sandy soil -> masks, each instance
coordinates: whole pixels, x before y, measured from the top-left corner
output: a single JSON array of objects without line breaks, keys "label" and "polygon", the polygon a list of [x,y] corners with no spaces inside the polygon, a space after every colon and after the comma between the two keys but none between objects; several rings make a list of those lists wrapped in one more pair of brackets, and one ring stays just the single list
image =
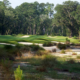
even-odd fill
[{"label": "sandy soil", "polygon": [[[52,51],[52,49],[56,49],[56,52],[54,53],[52,53],[52,55],[64,57],[62,56],[71,56],[73,52],[74,54],[74,52],[78,54],[76,55],[80,55],[80,49],[75,48],[77,49],[69,49],[72,51],[67,51],[66,54],[61,54],[60,52],[62,51],[55,46],[47,47],[43,47],[43,44],[41,44],[35,43],[35,44],[40,46],[44,48],[45,50],[49,50]],[[26,42],[18,42],[19,44],[28,45],[32,45],[34,43]],[[14,46],[16,45],[5,43],[0,43],[1,44],[6,45],[10,45]]]}]

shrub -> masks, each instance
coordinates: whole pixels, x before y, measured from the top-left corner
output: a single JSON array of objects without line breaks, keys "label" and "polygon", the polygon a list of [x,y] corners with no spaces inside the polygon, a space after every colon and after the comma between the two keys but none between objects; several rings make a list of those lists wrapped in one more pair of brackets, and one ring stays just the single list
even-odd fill
[{"label": "shrub", "polygon": [[43,46],[53,46],[54,45],[53,42],[47,41],[49,42],[45,42],[44,41]]},{"label": "shrub", "polygon": [[40,66],[35,68],[37,69],[35,70],[42,72],[46,72],[46,67]]},{"label": "shrub", "polygon": [[26,78],[25,76],[26,80],[45,80],[43,76],[39,74],[38,76],[38,74],[34,74],[32,75],[28,73],[27,74]]},{"label": "shrub", "polygon": [[55,57],[51,55],[46,55],[42,61],[42,66],[47,67],[53,67],[57,62]]},{"label": "shrub", "polygon": [[18,66],[18,67],[14,72],[15,80],[22,80],[23,74],[22,73],[22,69],[21,71],[20,66]]},{"label": "shrub", "polygon": [[53,43],[54,46],[58,45],[56,44],[58,43]]},{"label": "shrub", "polygon": [[79,56],[78,54],[77,59],[80,59],[80,55]]},{"label": "shrub", "polygon": [[76,55],[78,54],[74,52],[73,54],[72,52],[72,55]]},{"label": "shrub", "polygon": [[71,43],[72,46],[75,46],[75,43]]},{"label": "shrub", "polygon": [[56,49],[52,49],[52,52],[56,52]]},{"label": "shrub", "polygon": [[76,46],[80,46],[80,43],[76,44],[74,45]]},{"label": "shrub", "polygon": [[73,59],[71,59],[67,61],[68,63],[73,64],[75,63],[75,60]]},{"label": "shrub", "polygon": [[6,59],[7,55],[8,56],[6,51],[2,49],[0,49],[0,61],[2,59]]},{"label": "shrub", "polygon": [[49,54],[49,51],[38,50],[35,54],[36,55],[40,56]]},{"label": "shrub", "polygon": [[67,41],[70,43],[70,41],[67,37],[66,40]]},{"label": "shrub", "polygon": [[61,53],[64,54],[65,54],[65,50],[61,50]]},{"label": "shrub", "polygon": [[66,44],[66,47],[70,47],[70,44]]},{"label": "shrub", "polygon": [[20,51],[23,52],[29,52],[30,51],[30,47],[28,46],[25,46],[21,47]]},{"label": "shrub", "polygon": [[67,37],[66,40],[66,47],[70,47],[70,41]]},{"label": "shrub", "polygon": [[44,50],[43,48],[38,45],[36,45],[32,44],[34,45],[30,45],[31,50],[33,51]]},{"label": "shrub", "polygon": [[10,45],[4,45],[4,49],[8,49],[6,50],[10,49],[13,49],[14,47]]},{"label": "shrub", "polygon": [[77,36],[72,37],[75,39],[77,39]]},{"label": "shrub", "polygon": [[25,45],[20,44],[16,44],[15,48],[19,49]]},{"label": "shrub", "polygon": [[[13,73],[13,69],[12,68],[13,62],[8,59],[4,59],[6,60],[0,60],[0,72],[3,77],[3,80],[14,80]],[[4,77],[4,75],[5,75],[5,76]],[[0,79],[1,79],[1,78],[0,77]]]},{"label": "shrub", "polygon": [[66,44],[64,44],[58,43],[57,46],[59,49],[66,49]]},{"label": "shrub", "polygon": [[16,34],[12,34],[12,36],[16,36]]},{"label": "shrub", "polygon": [[4,59],[4,60],[8,58],[10,60],[14,61],[15,59],[11,53],[10,54],[6,51],[4,49],[0,49],[0,60],[3,59]]}]

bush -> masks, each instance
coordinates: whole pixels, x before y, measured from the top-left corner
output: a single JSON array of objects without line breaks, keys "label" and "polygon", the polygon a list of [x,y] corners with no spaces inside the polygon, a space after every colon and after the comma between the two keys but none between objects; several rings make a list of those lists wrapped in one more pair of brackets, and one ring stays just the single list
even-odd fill
[{"label": "bush", "polygon": [[49,42],[45,42],[44,41],[43,46],[53,46],[54,45],[53,42],[47,41]]},{"label": "bush", "polygon": [[73,64],[75,63],[75,60],[73,59],[69,59],[71,60],[67,61],[68,63]]},{"label": "bush", "polygon": [[78,54],[77,59],[80,59],[80,55],[79,56]]},{"label": "bush", "polygon": [[23,52],[29,52],[30,51],[30,47],[28,46],[25,46],[21,47],[20,51]]},{"label": "bush", "polygon": [[12,34],[12,36],[16,36],[16,34]]},{"label": "bush", "polygon": [[14,47],[10,45],[4,45],[4,49],[10,50],[8,49],[13,49]]},{"label": "bush", "polygon": [[21,68],[20,70],[20,65],[18,65],[18,67],[14,72],[15,80],[22,80],[23,74]]},{"label": "bush", "polygon": [[56,49],[52,49],[52,52],[56,52]]},{"label": "bush", "polygon": [[71,43],[72,46],[75,46],[75,43]]},{"label": "bush", "polygon": [[30,45],[31,50],[33,51],[44,50],[43,48],[38,45],[36,45],[32,44],[34,45]]},{"label": "bush", "polygon": [[74,45],[76,46],[80,46],[80,43],[76,44]]},{"label": "bush", "polygon": [[77,36],[72,37],[75,39],[77,39]]},{"label": "bush", "polygon": [[27,72],[25,79],[28,80],[45,80],[43,76],[39,74],[38,76],[38,74],[34,74],[32,75],[28,73]]},{"label": "bush", "polygon": [[73,54],[72,52],[72,55],[76,55],[78,54],[74,52]]},{"label": "bush", "polygon": [[8,58],[10,60],[14,61],[15,59],[13,55],[7,51],[3,50],[5,49],[0,49],[0,60],[3,59],[4,59],[4,60]]},{"label": "bush", "polygon": [[50,55],[46,55],[42,61],[42,66],[47,67],[53,67],[57,62],[56,58],[54,56]]},{"label": "bush", "polygon": [[[12,68],[13,62],[8,59],[4,59],[6,60],[0,60],[0,72],[3,78],[3,80],[14,80],[13,73],[13,69]],[[2,80],[1,77],[0,80]],[[5,76],[4,77],[4,75],[5,75]]]},{"label": "bush", "polygon": [[25,45],[20,44],[16,44],[15,48],[16,47],[18,49],[19,49]]},{"label": "bush", "polygon": [[54,46],[58,45],[56,44],[58,43],[53,43]]},{"label": "bush", "polygon": [[67,37],[66,40],[66,47],[70,47],[70,41]]},{"label": "bush", "polygon": [[67,37],[66,40],[66,41],[70,43],[70,41]]},{"label": "bush", "polygon": [[0,49],[0,60],[3,59],[9,58],[8,57],[8,55],[6,51],[2,49]]},{"label": "bush", "polygon": [[66,49],[66,44],[64,44],[58,43],[57,46],[59,49]]},{"label": "bush", "polygon": [[38,50],[35,54],[36,55],[40,56],[44,55],[48,55],[49,53],[49,51]]},{"label": "bush", "polygon": [[65,50],[61,50],[61,53],[64,54],[65,54]]}]

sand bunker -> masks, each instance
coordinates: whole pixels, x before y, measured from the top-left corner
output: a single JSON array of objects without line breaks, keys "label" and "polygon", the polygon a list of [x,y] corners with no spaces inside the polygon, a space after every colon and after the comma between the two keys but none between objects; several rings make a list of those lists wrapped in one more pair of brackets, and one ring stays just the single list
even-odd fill
[{"label": "sand bunker", "polygon": [[23,38],[30,37],[27,35],[23,36],[21,37]]}]

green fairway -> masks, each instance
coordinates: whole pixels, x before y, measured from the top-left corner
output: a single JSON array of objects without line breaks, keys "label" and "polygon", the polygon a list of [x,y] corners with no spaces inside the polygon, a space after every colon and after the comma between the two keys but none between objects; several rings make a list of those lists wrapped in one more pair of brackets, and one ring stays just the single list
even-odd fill
[{"label": "green fairway", "polygon": [[77,39],[75,39],[62,36],[50,36],[50,37],[43,35],[31,35],[28,37],[17,36],[5,35],[0,35],[0,42],[9,43],[17,44],[15,43],[20,42],[26,42],[39,43],[43,43],[47,41],[52,41],[65,42],[66,41],[66,37],[67,38],[71,41],[69,42],[75,43],[79,43],[79,40]]}]

